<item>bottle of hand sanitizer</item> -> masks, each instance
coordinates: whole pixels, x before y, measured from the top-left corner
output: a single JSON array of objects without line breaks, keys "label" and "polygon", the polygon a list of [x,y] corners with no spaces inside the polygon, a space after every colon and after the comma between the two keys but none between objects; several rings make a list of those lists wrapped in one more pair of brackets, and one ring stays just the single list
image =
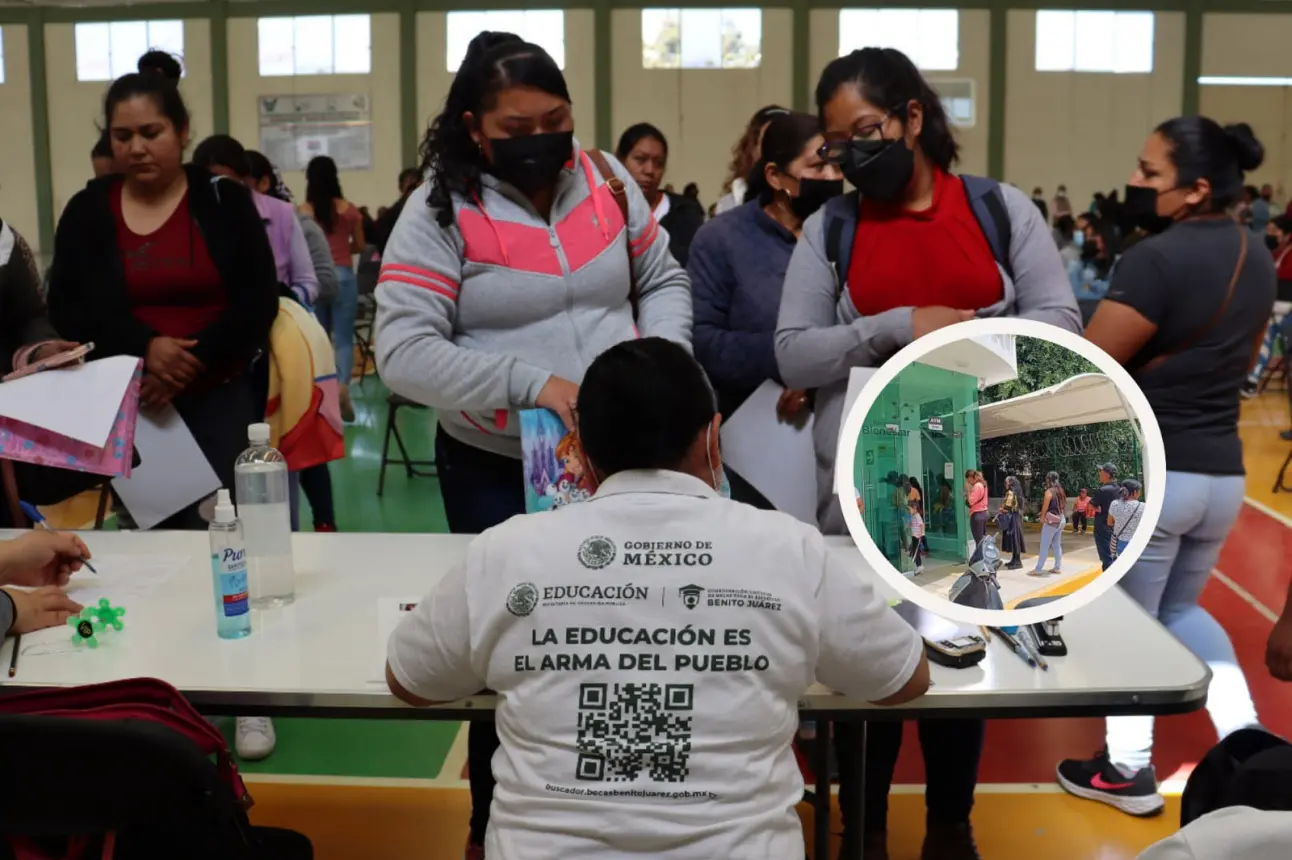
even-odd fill
[{"label": "bottle of hand sanitizer", "polygon": [[221,638],[234,639],[246,637],[251,633],[251,616],[247,577],[246,554],[241,525],[238,520],[228,490],[222,488],[218,494],[214,518],[209,527],[217,632]]}]

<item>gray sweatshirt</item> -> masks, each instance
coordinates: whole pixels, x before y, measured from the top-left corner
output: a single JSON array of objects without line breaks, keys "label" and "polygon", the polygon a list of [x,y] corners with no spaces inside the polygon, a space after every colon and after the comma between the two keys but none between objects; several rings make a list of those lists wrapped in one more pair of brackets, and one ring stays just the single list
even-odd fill
[{"label": "gray sweatshirt", "polygon": [[[549,222],[512,187],[485,174],[480,200],[453,199],[455,223],[442,229],[427,205],[429,180],[411,194],[387,243],[376,292],[375,352],[380,376],[391,390],[436,409],[443,429],[453,438],[481,449],[520,458],[518,410],[531,408],[553,374],[579,384],[592,360],[609,347],[637,336],[659,336],[691,347],[692,309],[689,279],[668,251],[668,238],[635,183],[621,164],[607,156],[614,172],[626,185],[630,207],[626,230],[617,200],[576,142],[573,159],[560,174]],[[636,322],[630,304],[630,262],[636,275],[639,300]]]},{"label": "gray sweatshirt", "polygon": [[[784,384],[790,388],[815,389],[814,443],[817,467],[818,523],[825,534],[847,534],[842,512],[834,487],[833,474],[847,383],[852,367],[877,367],[912,341],[912,307],[899,307],[868,317],[861,316],[826,257],[823,211],[806,220],[785,277],[776,335],[776,357]],[[1025,194],[1011,186],[1001,185],[1011,228],[1010,261],[1015,280],[1000,269],[1004,290],[1002,301],[978,311],[978,318],[1013,316],[1045,322],[1078,334],[1082,331],[1081,317],[1062,260],[1040,211]]]}]

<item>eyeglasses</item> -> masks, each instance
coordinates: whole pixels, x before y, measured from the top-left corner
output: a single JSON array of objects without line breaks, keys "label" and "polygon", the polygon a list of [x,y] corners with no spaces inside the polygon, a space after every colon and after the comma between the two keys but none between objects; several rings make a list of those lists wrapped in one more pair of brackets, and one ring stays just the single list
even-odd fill
[{"label": "eyeglasses", "polygon": [[852,142],[882,140],[884,127],[891,118],[899,114],[899,109],[894,109],[886,113],[882,119],[877,122],[860,127],[847,136],[831,139],[827,139],[817,152],[826,163],[840,165],[845,158]]}]

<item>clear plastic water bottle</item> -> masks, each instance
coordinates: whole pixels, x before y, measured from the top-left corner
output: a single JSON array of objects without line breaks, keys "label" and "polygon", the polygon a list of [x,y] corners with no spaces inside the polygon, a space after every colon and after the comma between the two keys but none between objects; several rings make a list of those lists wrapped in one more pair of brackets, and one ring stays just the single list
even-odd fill
[{"label": "clear plastic water bottle", "polygon": [[209,528],[217,632],[220,638],[231,639],[243,638],[251,633],[251,613],[249,603],[245,547],[241,527],[236,517],[235,510],[227,489],[219,489],[214,517]]},{"label": "clear plastic water bottle", "polygon": [[252,606],[261,609],[286,606],[294,601],[294,568],[292,558],[288,468],[284,456],[269,444],[270,428],[267,423],[251,424],[248,429],[250,446],[234,463],[238,514],[244,531]]}]

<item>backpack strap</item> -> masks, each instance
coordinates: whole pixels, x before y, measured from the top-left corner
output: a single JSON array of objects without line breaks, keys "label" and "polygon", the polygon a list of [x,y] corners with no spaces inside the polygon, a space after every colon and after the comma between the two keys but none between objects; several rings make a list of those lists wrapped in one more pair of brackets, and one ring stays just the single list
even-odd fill
[{"label": "backpack strap", "polygon": [[[629,202],[625,183],[613,170],[602,152],[594,149],[584,152],[597,169],[606,185],[610,190],[622,215],[624,223],[625,245],[628,251],[628,259],[630,280],[629,289],[629,299],[634,320],[638,317],[638,287],[631,242],[629,212]],[[591,189],[592,193],[596,193],[596,189]]]},{"label": "backpack strap", "polygon": [[852,249],[852,243],[844,238],[855,236],[859,207],[859,192],[853,191],[831,199],[824,206],[824,230],[826,259],[834,268],[837,282],[836,297],[841,296],[845,288]]},{"label": "backpack strap", "polygon": [[1012,227],[1000,183],[992,178],[964,175],[960,176],[972,210],[991,248],[995,260],[1012,280],[1014,276],[1011,260]]}]

